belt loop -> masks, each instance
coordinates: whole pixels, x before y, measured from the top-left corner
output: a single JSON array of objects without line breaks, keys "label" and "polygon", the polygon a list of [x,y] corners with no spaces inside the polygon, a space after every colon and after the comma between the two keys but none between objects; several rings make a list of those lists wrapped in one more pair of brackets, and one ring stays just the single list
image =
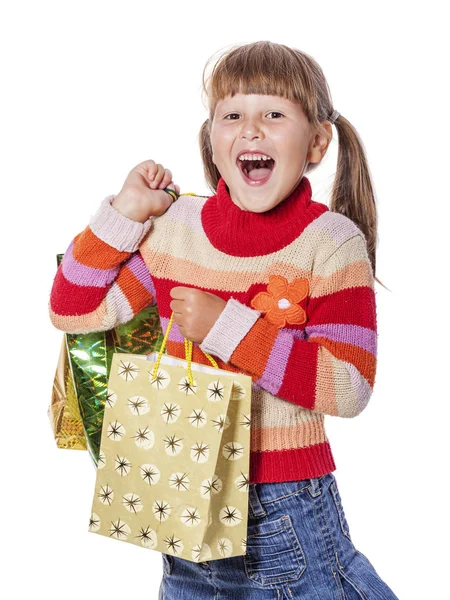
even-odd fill
[{"label": "belt loop", "polygon": [[319,482],[319,478],[311,478],[310,481],[311,483],[308,489],[309,492],[312,497],[316,497],[320,495],[321,491]]},{"label": "belt loop", "polygon": [[249,484],[249,508],[254,517],[266,516],[267,514],[262,504],[261,503],[256,490],[256,484]]}]

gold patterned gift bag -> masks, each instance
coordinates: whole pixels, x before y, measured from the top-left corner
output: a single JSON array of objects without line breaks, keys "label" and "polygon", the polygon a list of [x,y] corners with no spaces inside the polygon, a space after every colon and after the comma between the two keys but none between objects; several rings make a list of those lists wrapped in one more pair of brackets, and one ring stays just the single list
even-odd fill
[{"label": "gold patterned gift bag", "polygon": [[146,355],[114,353],[109,378],[92,510],[88,531],[195,562],[245,555],[247,530],[250,444],[251,376],[219,369],[213,358],[207,355],[215,368],[192,362],[192,343],[185,339],[186,361],[163,354],[171,323],[171,318],[160,352]]},{"label": "gold patterned gift bag", "polygon": [[59,357],[54,377],[51,399],[47,412],[52,428],[54,437],[59,448],[64,448],[86,450],[87,446],[86,437],[80,412],[76,391],[74,387],[67,348],[67,342],[65,334],[62,341]]}]

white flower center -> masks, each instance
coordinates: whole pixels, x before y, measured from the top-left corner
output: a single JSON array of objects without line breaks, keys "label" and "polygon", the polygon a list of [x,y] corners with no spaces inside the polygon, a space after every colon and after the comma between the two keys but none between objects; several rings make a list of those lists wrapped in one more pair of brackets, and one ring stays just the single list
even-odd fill
[{"label": "white flower center", "polygon": [[284,298],[278,301],[278,307],[281,309],[287,309],[291,304],[288,299]]}]

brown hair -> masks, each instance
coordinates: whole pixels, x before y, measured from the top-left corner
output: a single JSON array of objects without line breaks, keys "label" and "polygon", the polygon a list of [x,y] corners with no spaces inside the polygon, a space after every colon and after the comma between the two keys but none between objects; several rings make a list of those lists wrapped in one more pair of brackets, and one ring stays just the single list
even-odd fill
[{"label": "brown hair", "polygon": [[[209,117],[201,127],[199,135],[200,149],[207,183],[215,194],[221,175],[213,161],[209,130],[218,101],[229,95],[233,96],[237,93],[277,95],[300,103],[310,124],[324,135],[329,135],[320,123],[329,118],[333,110],[330,90],[321,68],[311,56],[297,49],[268,41],[259,41],[244,45],[234,46],[224,52],[214,66],[207,81],[204,76],[211,58],[206,63],[202,78],[203,91],[206,95],[209,113]],[[335,123],[338,134],[338,147],[337,170],[331,193],[330,210],[343,214],[353,221],[364,234],[375,280],[385,287],[376,276],[377,212],[371,178],[363,144],[356,130],[346,118],[340,114]],[[321,163],[308,163],[305,173],[312,172]]]}]

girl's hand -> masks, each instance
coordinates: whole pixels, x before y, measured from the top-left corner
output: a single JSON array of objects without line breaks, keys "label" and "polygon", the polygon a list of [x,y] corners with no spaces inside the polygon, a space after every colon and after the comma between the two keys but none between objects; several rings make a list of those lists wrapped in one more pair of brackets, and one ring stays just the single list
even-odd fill
[{"label": "girl's hand", "polygon": [[174,321],[178,326],[181,334],[186,338],[194,342],[202,343],[226,306],[226,301],[216,295],[193,288],[177,286],[171,289],[170,295],[173,299],[169,305],[174,313]]},{"label": "girl's hand", "polygon": [[161,216],[169,207],[173,201],[172,196],[163,190],[167,187],[174,189],[179,195],[180,191],[180,187],[172,182],[172,174],[170,170],[165,168],[160,164],[152,160],[146,160],[138,165],[130,171],[121,190],[110,204],[125,216],[135,221],[144,222],[151,216]]}]

